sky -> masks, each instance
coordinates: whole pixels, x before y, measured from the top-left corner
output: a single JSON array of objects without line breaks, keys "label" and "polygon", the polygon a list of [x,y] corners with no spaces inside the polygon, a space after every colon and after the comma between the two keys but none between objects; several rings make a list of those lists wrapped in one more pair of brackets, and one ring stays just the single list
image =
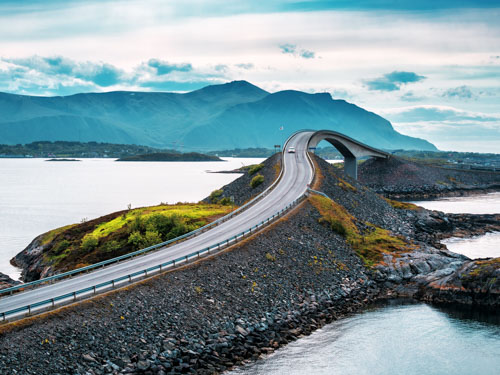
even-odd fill
[{"label": "sky", "polygon": [[500,0],[422,0],[418,1],[360,0],[245,1],[233,0],[99,0],[0,0],[0,91],[18,94],[50,96],[89,92],[103,92],[119,90],[183,92],[234,80],[246,80],[270,92],[292,89],[313,93],[328,92],[336,99],[343,99],[386,117],[400,133],[427,139],[443,150],[500,152]]}]

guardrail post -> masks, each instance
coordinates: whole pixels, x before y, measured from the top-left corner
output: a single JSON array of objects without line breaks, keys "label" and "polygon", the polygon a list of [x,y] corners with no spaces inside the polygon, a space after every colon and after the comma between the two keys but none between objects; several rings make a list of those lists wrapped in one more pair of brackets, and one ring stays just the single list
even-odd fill
[{"label": "guardrail post", "polygon": [[76,292],[73,292],[74,301],[76,301]]},{"label": "guardrail post", "polygon": [[52,305],[52,307],[55,307],[55,302],[54,298],[51,299]]},{"label": "guardrail post", "polygon": [[186,254],[185,258],[185,262],[188,263],[188,257]]},{"label": "guardrail post", "polygon": [[173,260],[173,267],[177,266],[175,264],[175,260]]},{"label": "guardrail post", "polygon": [[95,296],[96,293],[96,286],[93,286],[93,292]]},{"label": "guardrail post", "polygon": [[112,283],[112,287],[115,288],[115,282],[113,278]]},{"label": "guardrail post", "polygon": [[144,270],[145,276],[148,276],[147,269]]},{"label": "guardrail post", "polygon": [[162,264],[160,264],[159,267],[160,273],[162,270]]},{"label": "guardrail post", "polygon": [[31,305],[28,305],[28,314],[31,314]]},{"label": "guardrail post", "polygon": [[4,311],[2,314],[3,318],[3,322],[4,321],[6,320],[6,316]]},{"label": "guardrail post", "polygon": [[200,256],[200,251],[198,251],[197,253],[197,257],[199,260]]}]

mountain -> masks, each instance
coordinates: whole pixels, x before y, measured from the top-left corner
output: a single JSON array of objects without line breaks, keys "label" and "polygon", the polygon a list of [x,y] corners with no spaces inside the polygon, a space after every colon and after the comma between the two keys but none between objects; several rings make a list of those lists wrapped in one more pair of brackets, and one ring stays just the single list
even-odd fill
[{"label": "mountain", "polygon": [[[329,129],[338,131],[376,147],[392,149],[436,150],[434,146],[427,141],[402,135],[394,130],[390,122],[375,114],[342,100],[333,100],[329,94],[309,94],[298,91],[283,91],[271,94],[245,81],[236,81],[225,84],[208,86],[199,90],[183,94],[173,93],[123,92],[79,94],[63,97],[37,97],[0,93],[0,144],[23,144],[41,140],[54,141],[58,140],[87,142],[91,141],[147,145],[162,148],[184,147],[184,149],[203,151],[252,147],[271,147],[275,144],[282,143],[286,136],[299,129]],[[283,125],[284,131],[278,130]]]}]

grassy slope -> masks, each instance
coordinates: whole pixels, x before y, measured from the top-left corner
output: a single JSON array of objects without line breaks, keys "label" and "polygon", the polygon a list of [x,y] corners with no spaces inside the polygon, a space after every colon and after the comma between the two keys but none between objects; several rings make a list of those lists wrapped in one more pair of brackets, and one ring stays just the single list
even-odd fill
[{"label": "grassy slope", "polygon": [[90,221],[58,228],[46,233],[42,238],[42,244],[47,245],[44,255],[44,261],[58,271],[64,271],[99,262],[108,259],[173,238],[198,228],[229,212],[232,207],[216,204],[177,204],[147,207],[113,213]]},{"label": "grassy slope", "polygon": [[314,195],[309,198],[312,204],[318,211],[321,215],[320,222],[328,226],[335,232],[345,237],[347,242],[360,257],[364,262],[366,266],[373,266],[383,261],[383,254],[389,252],[395,254],[409,251],[414,247],[408,244],[400,237],[393,235],[387,230],[366,222],[364,224],[364,228],[362,231],[356,224],[357,220],[341,205],[325,197]]}]

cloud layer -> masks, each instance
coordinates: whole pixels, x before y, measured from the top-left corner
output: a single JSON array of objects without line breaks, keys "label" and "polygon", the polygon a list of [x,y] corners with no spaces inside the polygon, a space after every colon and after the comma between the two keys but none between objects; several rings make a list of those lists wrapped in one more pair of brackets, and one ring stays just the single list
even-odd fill
[{"label": "cloud layer", "polygon": [[397,71],[393,71],[393,72],[385,74],[381,77],[370,80],[364,80],[365,84],[370,90],[389,91],[393,91],[400,90],[401,86],[406,84],[413,83],[421,81],[426,78],[413,72]]},{"label": "cloud layer", "polygon": [[500,114],[488,114],[461,110],[453,107],[435,106],[412,106],[386,111],[382,114],[391,121],[397,130],[409,135],[418,135],[427,139],[432,139],[437,147],[443,150],[450,150],[498,153],[500,141]]},{"label": "cloud layer", "polygon": [[[330,92],[334,97],[348,100],[377,113],[384,113],[407,105],[449,107],[469,113],[496,116],[500,99],[500,5],[494,0],[436,0],[409,1],[371,0],[349,1],[309,0],[303,1],[271,0],[264,2],[209,0],[67,0],[0,1],[0,91],[22,94],[47,95],[67,95],[79,92],[120,90],[189,91],[210,84],[236,80],[247,80],[269,91],[295,89],[310,92]],[[427,138],[438,145],[452,126],[460,126],[471,134],[475,123],[479,128],[496,123],[472,116],[468,119],[458,119],[455,114],[436,111],[434,117],[411,122],[401,117],[396,124],[404,132]],[[476,138],[469,146],[476,147],[489,140]],[[406,113],[407,118],[425,114],[416,111]]]},{"label": "cloud layer", "polygon": [[[158,59],[150,59],[128,70],[121,69],[109,63],[88,61],[80,62],[60,56],[50,57],[33,56],[28,58],[0,58],[0,91],[40,95],[64,95],[82,92],[115,90],[119,89],[136,90],[153,89],[161,91],[190,91],[214,83],[218,83],[228,80],[220,66],[210,67],[203,70],[197,70],[189,63],[172,63]],[[243,69],[250,69],[252,65],[244,65]]]}]

